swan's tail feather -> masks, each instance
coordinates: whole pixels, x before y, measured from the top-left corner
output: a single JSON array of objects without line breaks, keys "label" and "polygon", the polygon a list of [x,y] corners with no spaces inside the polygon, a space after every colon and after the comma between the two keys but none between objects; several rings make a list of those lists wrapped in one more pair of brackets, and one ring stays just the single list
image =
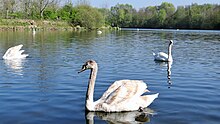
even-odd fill
[{"label": "swan's tail feather", "polygon": [[147,95],[141,96],[141,97],[145,102],[144,107],[148,107],[157,97],[158,99],[159,93],[155,93],[157,94]]}]

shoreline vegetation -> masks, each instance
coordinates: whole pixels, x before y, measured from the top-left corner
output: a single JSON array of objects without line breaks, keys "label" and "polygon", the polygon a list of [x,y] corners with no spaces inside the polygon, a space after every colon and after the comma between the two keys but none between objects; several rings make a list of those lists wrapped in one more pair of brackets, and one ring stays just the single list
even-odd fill
[{"label": "shoreline vegetation", "polygon": [[25,0],[2,0],[0,3],[0,31],[11,30],[15,31],[26,30],[68,30],[72,31],[83,30],[99,30],[110,29],[119,30],[122,28],[129,28],[162,29],[170,29],[211,30],[220,30],[220,5],[216,4],[207,4],[199,5],[195,3],[191,5],[181,6],[175,7],[172,3],[164,2],[157,6],[149,6],[138,9],[140,10],[135,9],[132,5],[128,4],[118,4],[109,8],[97,8],[93,7],[89,4],[89,0],[78,0],[76,5],[73,5],[70,1],[65,3],[60,4],[60,0],[41,0],[40,2],[36,0],[29,1]]},{"label": "shoreline vegetation", "polygon": [[[84,27],[82,27],[78,25],[74,27],[69,24],[68,22],[64,21],[60,21],[44,20],[40,20],[22,19],[1,19],[0,22],[0,31],[26,31],[24,30],[30,31],[34,30],[36,31],[40,30],[49,31],[83,31],[87,31],[88,29]],[[116,30],[120,30],[120,28],[118,27],[109,27],[111,26],[105,27],[104,26],[96,29],[97,30],[112,30],[112,29]],[[92,30],[94,30],[93,28]]]}]

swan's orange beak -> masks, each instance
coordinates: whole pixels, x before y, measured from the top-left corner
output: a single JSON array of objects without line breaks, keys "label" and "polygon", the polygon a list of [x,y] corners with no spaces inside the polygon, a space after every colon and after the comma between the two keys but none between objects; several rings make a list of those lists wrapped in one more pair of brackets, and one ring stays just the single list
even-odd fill
[{"label": "swan's orange beak", "polygon": [[83,65],[81,69],[78,73],[80,73],[86,70],[86,65]]}]

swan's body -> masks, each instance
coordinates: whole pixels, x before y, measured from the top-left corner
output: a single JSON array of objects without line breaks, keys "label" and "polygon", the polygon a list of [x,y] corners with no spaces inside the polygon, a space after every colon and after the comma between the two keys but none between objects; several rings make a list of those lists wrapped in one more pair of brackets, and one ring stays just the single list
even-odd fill
[{"label": "swan's body", "polygon": [[111,112],[132,111],[137,110],[141,108],[145,108],[149,106],[153,101],[154,99],[158,97],[159,93],[151,95],[146,95],[140,96],[144,93],[149,91],[145,88],[147,88],[147,86],[143,81],[137,80],[123,80],[115,81],[107,90],[102,96],[100,99],[94,102],[93,99],[94,89],[97,71],[98,69],[97,63],[93,60],[88,60],[83,66],[80,72],[81,72],[87,69],[91,69],[91,72],[87,91],[86,100],[86,109],[89,111],[98,111]]},{"label": "swan's body", "polygon": [[103,31],[99,30],[98,29],[97,34],[102,34],[102,32]]},{"label": "swan's body", "polygon": [[172,54],[171,54],[173,42],[171,39],[168,47],[168,54],[164,53],[165,52],[160,52],[156,54],[157,53],[153,53],[154,59],[155,61],[159,61],[168,62],[169,60],[169,62],[173,61]]},{"label": "swan's body", "polygon": [[22,59],[27,57],[29,55],[27,54],[21,54],[25,51],[20,49],[24,46],[21,44],[16,46],[15,46],[8,49],[4,55],[3,58],[4,59],[10,60],[15,59]]}]

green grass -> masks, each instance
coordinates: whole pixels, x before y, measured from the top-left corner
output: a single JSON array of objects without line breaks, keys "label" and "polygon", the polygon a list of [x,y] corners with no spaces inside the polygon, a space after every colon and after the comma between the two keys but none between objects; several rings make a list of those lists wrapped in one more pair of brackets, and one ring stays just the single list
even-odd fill
[{"label": "green grass", "polygon": [[52,30],[50,29],[57,30],[61,30],[72,29],[72,28],[67,22],[63,21],[57,21],[41,20],[36,20],[20,19],[0,19],[0,28],[2,28],[6,30],[7,29],[32,29],[30,28],[34,26],[34,25],[38,28],[36,29]]}]

